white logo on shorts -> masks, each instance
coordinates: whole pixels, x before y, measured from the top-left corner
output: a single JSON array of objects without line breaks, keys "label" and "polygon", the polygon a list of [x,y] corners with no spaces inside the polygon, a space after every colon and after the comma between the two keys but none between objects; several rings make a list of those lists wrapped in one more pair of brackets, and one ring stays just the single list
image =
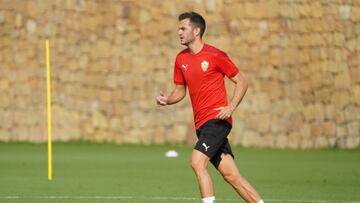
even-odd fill
[{"label": "white logo on shorts", "polygon": [[208,147],[205,143],[201,143],[203,144],[201,145],[205,147],[205,151],[209,150],[207,149],[211,147],[209,145]]}]

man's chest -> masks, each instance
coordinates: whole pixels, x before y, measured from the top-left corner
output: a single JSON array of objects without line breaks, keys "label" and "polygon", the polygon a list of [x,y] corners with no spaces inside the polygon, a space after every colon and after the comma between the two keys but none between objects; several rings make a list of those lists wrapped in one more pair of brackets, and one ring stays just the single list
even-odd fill
[{"label": "man's chest", "polygon": [[214,58],[208,56],[204,56],[202,57],[184,57],[180,62],[180,64],[181,70],[188,85],[195,84],[196,84],[203,81],[203,79],[217,73],[216,63],[215,62]]}]

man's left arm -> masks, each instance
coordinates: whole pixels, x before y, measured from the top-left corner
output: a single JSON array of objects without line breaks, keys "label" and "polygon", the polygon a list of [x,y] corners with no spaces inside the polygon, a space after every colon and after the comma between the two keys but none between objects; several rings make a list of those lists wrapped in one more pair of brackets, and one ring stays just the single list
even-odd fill
[{"label": "man's left arm", "polygon": [[215,110],[219,110],[219,112],[216,117],[218,119],[226,119],[230,117],[238,105],[239,105],[243,98],[247,90],[248,86],[248,85],[245,79],[239,71],[234,77],[230,78],[231,81],[235,83],[235,87],[232,99],[228,106],[216,108]]}]

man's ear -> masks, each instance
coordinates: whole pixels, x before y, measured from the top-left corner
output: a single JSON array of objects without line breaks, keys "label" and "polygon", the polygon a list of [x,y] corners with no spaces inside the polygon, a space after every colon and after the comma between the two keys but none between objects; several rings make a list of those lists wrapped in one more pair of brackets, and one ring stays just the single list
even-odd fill
[{"label": "man's ear", "polygon": [[200,31],[201,31],[199,27],[195,27],[193,31],[194,31],[195,36],[200,35]]}]

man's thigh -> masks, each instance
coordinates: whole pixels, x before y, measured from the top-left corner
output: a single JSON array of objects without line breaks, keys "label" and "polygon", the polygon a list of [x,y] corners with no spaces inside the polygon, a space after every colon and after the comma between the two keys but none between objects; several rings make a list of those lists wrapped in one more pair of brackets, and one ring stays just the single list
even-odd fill
[{"label": "man's thigh", "polygon": [[217,169],[223,175],[240,175],[240,173],[238,167],[237,167],[235,162],[233,158],[230,154],[224,154],[224,152],[221,156],[221,161]]},{"label": "man's thigh", "polygon": [[219,156],[224,145],[228,142],[227,137],[230,132],[231,128],[231,127],[226,121],[217,119],[216,119],[208,121],[204,124],[205,125],[198,130],[197,131],[198,141],[195,145],[194,149],[195,149],[201,152],[209,157],[210,159],[217,155]]},{"label": "man's thigh", "polygon": [[193,149],[191,159],[191,163],[193,167],[207,167],[208,164],[210,160],[210,158],[202,152],[197,150],[198,149]]}]

